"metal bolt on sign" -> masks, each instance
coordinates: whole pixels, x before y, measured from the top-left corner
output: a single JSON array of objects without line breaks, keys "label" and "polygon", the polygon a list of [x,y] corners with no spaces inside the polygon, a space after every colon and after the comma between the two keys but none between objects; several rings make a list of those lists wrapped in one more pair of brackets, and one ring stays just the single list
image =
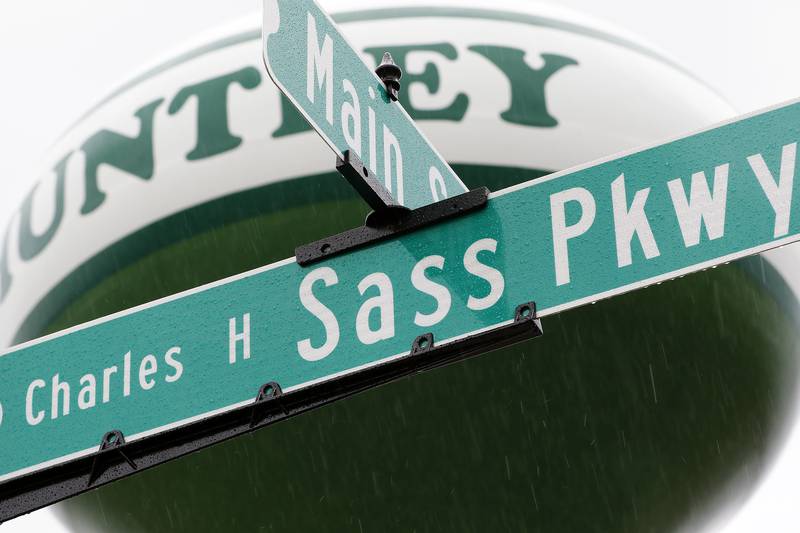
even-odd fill
[{"label": "metal bolt on sign", "polygon": [[402,70],[393,60],[392,56],[389,52],[385,52],[380,65],[374,70],[378,76],[385,85],[389,97],[394,101],[398,100],[400,88],[400,79],[402,76]]}]

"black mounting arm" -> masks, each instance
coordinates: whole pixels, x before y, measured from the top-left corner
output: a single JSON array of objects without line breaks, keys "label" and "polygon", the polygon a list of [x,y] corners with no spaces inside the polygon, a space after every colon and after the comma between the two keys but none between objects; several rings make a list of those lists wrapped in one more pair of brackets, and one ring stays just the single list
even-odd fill
[{"label": "black mounting arm", "polygon": [[375,210],[368,215],[364,226],[352,229],[296,248],[295,254],[298,265],[305,266],[362,247],[369,245],[484,208],[487,204],[489,197],[489,190],[484,186],[447,199],[412,210],[388,201],[386,197],[391,198],[386,190],[371,174],[356,155],[346,150],[344,159],[337,158],[337,170],[344,175],[353,186]]}]

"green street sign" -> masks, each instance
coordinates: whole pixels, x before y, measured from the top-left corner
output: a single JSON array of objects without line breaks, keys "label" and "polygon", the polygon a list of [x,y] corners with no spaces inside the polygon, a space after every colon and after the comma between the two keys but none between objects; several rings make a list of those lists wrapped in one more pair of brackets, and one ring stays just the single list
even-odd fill
[{"label": "green street sign", "polygon": [[794,102],[661,145],[572,169],[493,193],[482,210],[303,268],[292,258],[15,347],[0,356],[0,480],[4,481],[94,452],[104,432],[118,428],[130,442],[251,404],[261,384],[277,382],[288,395],[409,355],[412,340],[430,331],[439,344],[509,324],[519,303],[535,301],[542,317],[800,240],[800,217],[793,216],[797,142],[800,137],[800,102]]},{"label": "green street sign", "polygon": [[400,104],[390,98],[382,82],[349,44],[328,15],[312,0],[264,0],[264,62],[272,80],[305,117],[337,155],[344,160],[346,152],[355,153],[397,204],[413,209],[465,192],[467,188],[417,127]]}]

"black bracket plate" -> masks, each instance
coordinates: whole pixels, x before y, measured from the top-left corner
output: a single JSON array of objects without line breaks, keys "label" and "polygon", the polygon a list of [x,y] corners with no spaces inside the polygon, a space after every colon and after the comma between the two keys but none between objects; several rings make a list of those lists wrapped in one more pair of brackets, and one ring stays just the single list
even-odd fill
[{"label": "black bracket plate", "polygon": [[337,157],[336,166],[337,171],[345,177],[350,184],[364,199],[373,210],[378,211],[395,208],[408,212],[408,209],[398,204],[387,190],[355,153],[350,150],[346,150],[343,158]]},{"label": "black bracket plate", "polygon": [[137,465],[126,454],[123,447],[126,441],[121,431],[117,430],[113,430],[105,434],[102,439],[99,451],[94,456],[91,470],[87,484],[87,488],[91,488],[99,478],[111,468],[125,468],[125,465],[130,468],[132,473],[138,469]]},{"label": "black bracket plate", "polygon": [[541,321],[537,318],[535,304],[531,302],[516,307],[513,321],[481,333],[438,345],[431,333],[419,336],[413,342],[408,355],[334,379],[290,392],[284,392],[276,382],[269,382],[261,387],[252,404],[131,442],[126,442],[121,432],[113,431],[105,434],[96,453],[0,484],[0,523],[39,509],[234,437],[245,434],[347,397],[410,375],[443,366],[483,353],[542,335]]},{"label": "black bracket plate", "polygon": [[478,210],[486,206],[489,198],[489,190],[485,186],[467,192],[414,210],[400,209],[388,209],[371,213],[364,226],[352,229],[315,242],[297,247],[295,251],[296,262],[303,267],[358,248],[363,247]]}]

